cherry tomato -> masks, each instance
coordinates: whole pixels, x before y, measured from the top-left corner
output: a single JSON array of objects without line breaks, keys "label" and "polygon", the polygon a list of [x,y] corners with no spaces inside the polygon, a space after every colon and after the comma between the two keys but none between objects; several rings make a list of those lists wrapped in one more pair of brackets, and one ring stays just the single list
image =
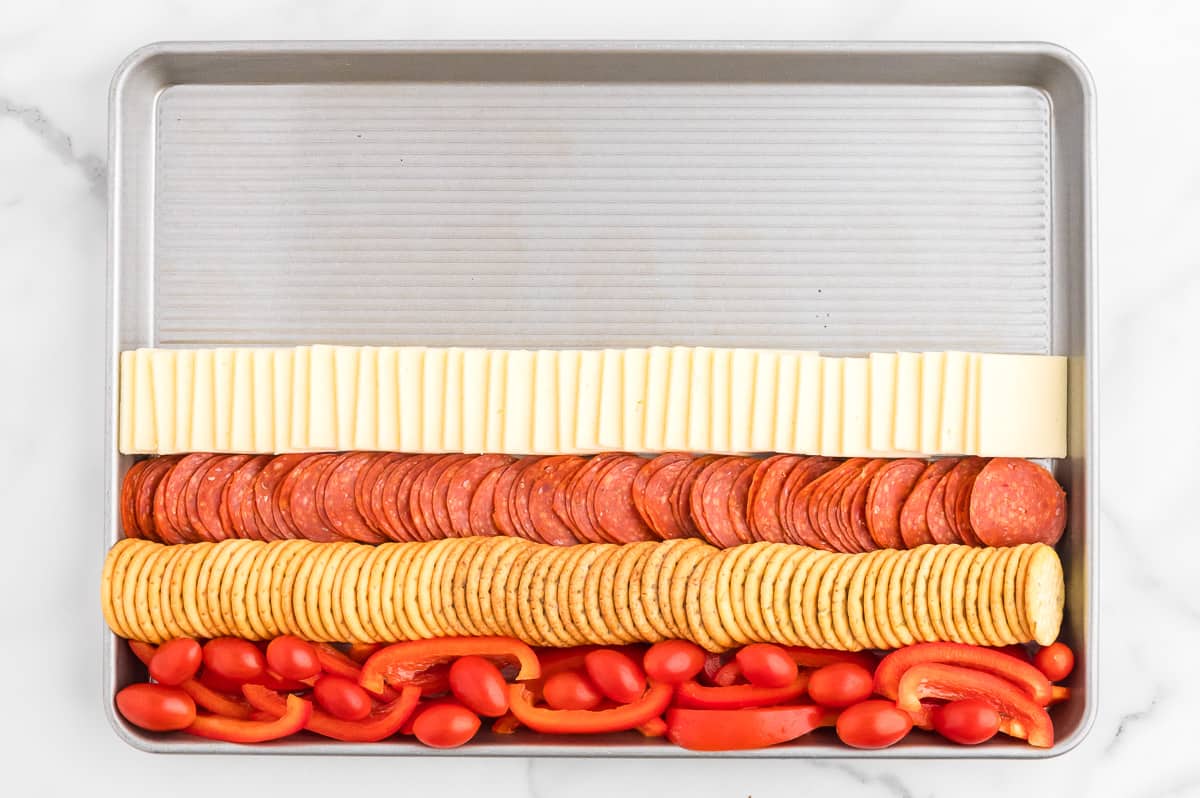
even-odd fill
[{"label": "cherry tomato", "polygon": [[243,683],[251,681],[263,673],[266,663],[262,652],[253,643],[237,638],[224,637],[211,640],[203,646],[203,660],[206,668],[229,680]]},{"label": "cherry tomato", "polygon": [[583,674],[576,671],[564,671],[548,677],[543,686],[543,695],[548,706],[557,710],[590,710],[596,708],[604,698],[594,684]]},{"label": "cherry tomato", "polygon": [[299,681],[308,679],[319,674],[321,667],[315,648],[305,641],[290,634],[272,639],[266,648],[266,662],[272,671],[282,677]]},{"label": "cherry tomato", "polygon": [[1034,657],[1034,664],[1050,681],[1055,682],[1065,679],[1072,672],[1074,665],[1074,653],[1065,643],[1057,642],[1039,650]]},{"label": "cherry tomato", "polygon": [[178,688],[146,683],[137,683],[123,688],[116,696],[116,705],[122,716],[133,725],[152,731],[173,731],[187,728],[196,718],[196,707],[191,697]]},{"label": "cherry tomato", "polygon": [[900,710],[892,701],[878,699],[864,701],[849,707],[841,712],[836,723],[837,736],[846,744],[856,748],[867,749],[876,749],[888,747],[902,739],[912,729],[912,720],[908,713]]},{"label": "cherry tomato", "polygon": [[755,643],[744,647],[736,653],[735,660],[741,667],[742,674],[751,684],[762,687],[782,687],[795,681],[798,676],[798,666],[783,648],[771,644]]},{"label": "cherry tomato", "polygon": [[683,640],[668,640],[653,644],[643,656],[643,668],[650,677],[658,682],[677,684],[693,678],[703,669],[706,655],[703,649],[693,643]]},{"label": "cherry tomato", "polygon": [[823,706],[834,708],[847,707],[867,699],[873,693],[873,676],[869,671],[856,663],[845,662],[828,665],[818,669],[811,674],[807,691],[814,702]]},{"label": "cherry tomato", "polygon": [[413,734],[425,745],[437,748],[451,748],[460,746],[472,739],[480,727],[480,718],[467,708],[454,704],[442,704],[430,707],[420,714],[413,725]]},{"label": "cherry tomato", "polygon": [[367,692],[355,682],[345,677],[331,674],[327,674],[320,677],[314,685],[313,696],[319,706],[339,719],[350,721],[361,720],[370,714],[372,704],[371,699]]},{"label": "cherry tomato", "polygon": [[646,680],[640,666],[630,657],[622,652],[611,649],[600,649],[589,652],[585,657],[584,663],[587,674],[603,695],[618,703],[630,703],[640,698],[646,690]]},{"label": "cherry tomato", "polygon": [[999,713],[992,705],[981,699],[960,699],[932,709],[932,719],[934,729],[949,740],[962,745],[975,745],[991,739],[998,731],[1001,720]]},{"label": "cherry tomato", "polygon": [[466,706],[483,717],[499,717],[508,711],[508,686],[500,670],[490,661],[478,656],[464,656],[454,661],[449,670],[449,684],[451,692]]},{"label": "cherry tomato", "polygon": [[163,685],[176,686],[195,676],[202,662],[202,650],[200,644],[192,638],[177,638],[168,641],[157,648],[150,661],[148,668],[150,677]]}]

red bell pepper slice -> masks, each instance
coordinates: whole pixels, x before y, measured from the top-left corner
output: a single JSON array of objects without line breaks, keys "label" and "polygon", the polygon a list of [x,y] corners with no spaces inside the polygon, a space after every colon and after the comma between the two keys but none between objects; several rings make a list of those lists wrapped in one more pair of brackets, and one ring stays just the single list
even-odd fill
[{"label": "red bell pepper slice", "polygon": [[[315,707],[304,729],[332,739],[348,742],[376,742],[392,736],[398,732],[412,713],[420,697],[420,689],[415,687],[403,688],[398,698],[390,703],[376,706],[367,718],[357,721],[345,721]],[[286,709],[286,698],[275,691],[259,685],[248,684],[243,687],[243,693],[251,705],[275,717],[282,715]]]},{"label": "red bell pepper slice", "polygon": [[798,666],[816,669],[827,665],[848,662],[860,665],[870,672],[874,672],[879,661],[872,655],[865,652],[847,652],[810,648],[799,646],[785,646],[784,649]]},{"label": "red bell pepper slice", "polygon": [[902,677],[909,669],[917,664],[934,663],[957,665],[999,676],[1018,686],[1040,706],[1046,706],[1052,699],[1052,684],[1034,665],[996,649],[951,642],[915,644],[893,651],[880,662],[875,672],[875,692],[896,701]]},{"label": "red bell pepper slice", "polygon": [[677,745],[690,750],[711,751],[743,750],[762,748],[796,739],[812,731],[820,725],[824,711],[815,705],[793,705],[727,710],[672,708],[666,714],[667,738]]},{"label": "red bell pepper slice", "polygon": [[991,704],[1001,716],[1001,731],[1011,736],[1027,740],[1033,747],[1050,748],[1054,741],[1054,727],[1048,713],[1020,687],[1005,679],[990,673],[942,663],[922,663],[907,669],[900,681],[897,702],[898,707],[912,714],[915,723],[918,719],[926,721],[931,708],[921,703],[924,698],[950,701],[968,698],[979,698]]},{"label": "red bell pepper slice", "polygon": [[713,685],[717,687],[728,687],[745,681],[740,663],[735,660],[731,660],[720,668],[711,678]]},{"label": "red bell pepper slice", "polygon": [[672,685],[652,682],[650,686],[639,700],[610,709],[596,710],[556,710],[545,707],[535,706],[533,693],[522,683],[510,685],[510,710],[520,723],[537,732],[556,734],[596,734],[632,730],[662,714],[670,703],[673,692]]},{"label": "red bell pepper slice", "polygon": [[792,683],[779,687],[770,688],[747,684],[740,684],[722,687],[708,687],[700,684],[694,680],[689,680],[678,685],[673,705],[684,708],[720,710],[770,706],[788,703],[800,697],[806,691],[809,679],[809,672],[802,672]]},{"label": "red bell pepper slice", "polygon": [[349,645],[347,652],[348,657],[360,665],[366,661],[372,655],[382,648],[384,644],[380,643],[354,643]]},{"label": "red bell pepper slice", "polygon": [[280,739],[301,731],[309,720],[313,710],[312,703],[294,695],[289,695],[286,700],[286,705],[284,714],[271,721],[244,720],[210,715],[199,716],[184,731],[193,735],[222,741],[240,743],[254,743]]},{"label": "red bell pepper slice", "polygon": [[[178,686],[193,699],[197,706],[222,717],[233,719],[246,720],[251,719],[254,709],[245,703],[216,691],[194,678],[186,680]],[[143,642],[131,640],[127,642],[131,650],[143,664],[148,665],[156,650],[155,646]]]},{"label": "red bell pepper slice", "polygon": [[1052,695],[1048,706],[1051,706],[1068,701],[1071,695],[1071,689],[1067,687],[1059,685],[1052,685]]},{"label": "red bell pepper slice", "polygon": [[654,717],[637,727],[637,731],[645,737],[652,738],[664,737],[667,732],[667,725],[664,719],[660,717]]},{"label": "red bell pepper slice", "polygon": [[480,656],[491,661],[499,667],[518,665],[517,680],[535,679],[540,675],[540,665],[533,649],[518,640],[505,637],[452,637],[412,641],[392,644],[375,653],[364,663],[359,683],[370,692],[380,692],[386,685],[399,686],[413,685],[422,686],[429,678],[430,673],[460,657],[471,655]]},{"label": "red bell pepper slice", "polygon": [[506,735],[515,733],[521,726],[520,721],[510,711],[495,720],[491,727],[492,732]]},{"label": "red bell pepper slice", "polygon": [[[317,655],[320,666],[324,672],[344,677],[358,683],[362,676],[362,669],[359,664],[333,645],[326,643],[311,643]],[[377,700],[387,702],[394,701],[399,694],[385,684],[380,690],[373,690],[362,685]]]}]

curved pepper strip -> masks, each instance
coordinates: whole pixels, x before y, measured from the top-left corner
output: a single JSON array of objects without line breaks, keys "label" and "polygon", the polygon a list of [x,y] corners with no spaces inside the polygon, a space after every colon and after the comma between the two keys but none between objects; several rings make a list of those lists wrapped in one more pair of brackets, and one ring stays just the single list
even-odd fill
[{"label": "curved pepper strip", "polygon": [[634,702],[603,710],[557,710],[534,705],[533,693],[524,685],[519,683],[510,685],[510,711],[521,724],[537,732],[553,734],[596,734],[623,731],[634,729],[663,714],[670,702],[673,692],[672,685],[653,682],[642,697]]},{"label": "curved pepper strip", "polygon": [[[398,698],[387,704],[376,706],[366,718],[356,721],[345,721],[315,707],[304,729],[332,739],[347,742],[376,742],[390,737],[398,732],[412,713],[420,698],[420,688],[408,687],[402,690]],[[243,687],[243,694],[252,706],[276,718],[286,711],[286,698],[275,691],[259,685],[248,684]]]},{"label": "curved pepper strip", "polygon": [[[190,696],[198,706],[221,717],[244,720],[252,719],[254,709],[243,702],[213,690],[196,679],[192,677],[177,686]],[[129,648],[147,668],[157,648],[152,645],[138,641],[129,640]]]},{"label": "curved pepper strip", "polygon": [[410,685],[421,686],[439,666],[448,664],[458,658],[471,655],[482,657],[491,661],[499,667],[518,665],[517,680],[535,679],[541,674],[540,665],[533,648],[510,637],[488,637],[456,637],[409,641],[390,645],[373,654],[363,665],[359,684],[370,692],[381,692],[386,685],[399,687]]},{"label": "curved pepper strip", "polygon": [[660,717],[654,717],[637,727],[637,731],[645,737],[652,738],[664,737],[667,732],[667,723]]},{"label": "curved pepper strip", "polygon": [[870,672],[874,671],[879,661],[872,655],[865,652],[851,652],[817,649],[800,646],[784,646],[783,648],[799,667],[820,668],[828,665],[848,662],[860,665]]},{"label": "curved pepper strip", "polygon": [[763,748],[796,739],[820,726],[824,712],[820,707],[809,705],[792,705],[733,710],[719,710],[676,708],[669,709],[666,716],[667,738],[673,743],[689,750],[712,751],[744,750]]},{"label": "curved pepper strip", "polygon": [[216,740],[246,744],[264,742],[283,738],[303,730],[312,715],[313,708],[312,703],[294,695],[288,695],[284,714],[274,720],[264,721],[235,719],[213,715],[198,716],[184,731],[193,735]]},{"label": "curved pepper strip", "polygon": [[710,687],[699,684],[694,679],[678,684],[673,704],[678,707],[699,709],[728,710],[755,707],[773,706],[795,700],[805,693],[809,680],[809,672],[802,672],[794,681],[781,687],[768,688],[750,684]]},{"label": "curved pepper strip", "polygon": [[[346,678],[352,681],[359,682],[362,676],[362,667],[352,659],[333,645],[326,643],[311,643],[317,655],[318,661],[323,671]],[[393,701],[398,695],[394,690],[385,685],[380,690],[373,690],[362,685],[377,700],[387,702]]]},{"label": "curved pepper strip", "polygon": [[893,700],[897,699],[902,678],[909,669],[919,664],[938,663],[962,666],[998,676],[1019,687],[1040,706],[1048,706],[1053,696],[1051,683],[1038,669],[1028,662],[995,649],[952,642],[914,644],[891,652],[879,664],[875,672],[875,692]]},{"label": "curved pepper strip", "polygon": [[940,663],[924,663],[909,668],[900,680],[897,702],[898,707],[912,715],[916,724],[927,722],[931,708],[921,703],[924,698],[951,701],[968,698],[982,699],[994,707],[1001,716],[1000,731],[1014,737],[1027,740],[1033,747],[1050,748],[1054,741],[1054,727],[1048,713],[1021,688],[1000,676],[968,668]]},{"label": "curved pepper strip", "polygon": [[1048,706],[1051,706],[1068,701],[1071,695],[1071,690],[1067,687],[1059,685],[1052,685],[1052,696]]}]

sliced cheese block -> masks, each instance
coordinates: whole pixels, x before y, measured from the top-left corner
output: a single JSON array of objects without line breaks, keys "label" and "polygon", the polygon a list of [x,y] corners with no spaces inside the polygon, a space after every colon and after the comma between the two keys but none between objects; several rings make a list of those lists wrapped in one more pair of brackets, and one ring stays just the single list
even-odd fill
[{"label": "sliced cheese block", "polygon": [[780,352],[778,359],[775,404],[775,426],[771,449],[782,452],[791,451],[795,440],[798,380],[800,371],[800,354],[793,352]]},{"label": "sliced cheese block", "polygon": [[937,453],[958,454],[966,453],[966,427],[969,372],[968,354],[963,352],[945,352],[944,357],[939,435]]},{"label": "sliced cheese block", "polygon": [[978,453],[979,449],[979,384],[982,356],[977,353],[970,353],[968,363],[967,403],[965,452]]},{"label": "sliced cheese block", "polygon": [[118,448],[121,453],[129,454],[137,451],[134,442],[135,406],[135,373],[136,351],[128,350],[120,353],[119,373],[118,420]]},{"label": "sliced cheese block", "polygon": [[176,354],[175,350],[153,349],[151,367],[153,381],[155,431],[157,442],[156,450],[161,453],[173,453],[178,451],[175,438],[175,404]]},{"label": "sliced cheese block", "polygon": [[216,448],[215,423],[214,417],[215,409],[214,386],[214,350],[197,350],[194,361],[190,445],[190,451],[211,451]]},{"label": "sliced cheese block", "polygon": [[440,452],[445,451],[442,440],[444,425],[447,350],[443,348],[428,348],[424,354],[421,382],[421,452]]},{"label": "sliced cheese block", "polygon": [[381,450],[397,450],[401,448],[399,397],[399,349],[394,347],[381,347],[377,353],[377,389],[376,410],[377,422],[376,447]]},{"label": "sliced cheese block", "polygon": [[445,382],[443,410],[442,446],[446,451],[453,452],[462,451],[462,439],[463,427],[462,420],[463,398],[462,390],[463,382],[463,366],[464,350],[460,348],[449,348],[446,353]]},{"label": "sliced cheese block", "polygon": [[275,351],[268,349],[253,349],[251,367],[252,375],[253,443],[252,452],[271,452],[276,451],[274,413],[274,371]]},{"label": "sliced cheese block", "polygon": [[774,450],[775,434],[778,417],[777,401],[780,355],[778,351],[764,350],[757,353],[750,430],[750,447],[752,451],[765,452]]},{"label": "sliced cheese block", "polygon": [[196,355],[196,350],[179,350],[176,357],[175,372],[176,379],[174,391],[175,399],[175,439],[177,451],[183,451],[190,448],[193,419],[194,379]]},{"label": "sliced cheese block", "polygon": [[603,353],[601,372],[601,385],[597,431],[597,443],[600,448],[609,449],[620,449],[623,443],[623,385],[624,379],[623,350],[607,349]]},{"label": "sliced cheese block", "polygon": [[158,450],[156,414],[154,399],[153,360],[153,349],[138,349],[135,354],[134,375],[134,407],[138,410],[134,415],[133,452],[153,452]]},{"label": "sliced cheese block", "polygon": [[219,348],[214,351],[213,366],[214,415],[214,451],[231,451],[231,441],[234,388],[233,383],[235,349]]},{"label": "sliced cheese block", "polygon": [[1059,458],[1067,454],[1066,421],[1068,363],[1066,357],[1046,356],[983,354],[980,359],[979,382],[979,451],[990,456],[1038,457]]},{"label": "sliced cheese block", "polygon": [[488,358],[487,419],[485,429],[486,452],[504,452],[504,437],[506,408],[505,403],[506,376],[509,352],[505,350],[490,350]]},{"label": "sliced cheese block", "polygon": [[671,349],[664,347],[653,347],[648,350],[645,374],[645,405],[642,438],[643,450],[650,452],[663,452],[666,435],[667,408],[670,374]]},{"label": "sliced cheese block", "polygon": [[628,349],[623,352],[622,417],[621,443],[617,447],[626,451],[635,452],[645,451],[644,430],[645,418],[648,353],[647,349]]},{"label": "sliced cheese block", "polygon": [[920,426],[918,450],[923,452],[932,453],[939,451],[940,442],[943,374],[945,363],[945,352],[925,352],[921,357]]},{"label": "sliced cheese block", "polygon": [[819,454],[829,456],[840,456],[843,451],[841,437],[843,360],[839,358],[830,358],[822,357],[820,361],[821,365],[821,398]]},{"label": "sliced cheese block", "polygon": [[275,451],[292,451],[293,419],[292,409],[295,402],[294,393],[294,375],[297,349],[282,349],[274,352],[273,359],[274,435]]},{"label": "sliced cheese block", "polygon": [[309,378],[307,437],[304,448],[313,449],[336,449],[338,445],[337,429],[335,357],[334,347],[326,345],[315,345],[310,348],[308,368]]},{"label": "sliced cheese block", "polygon": [[339,346],[334,349],[334,416],[336,424],[336,449],[352,449],[354,445],[358,405],[357,396],[359,367],[362,349],[358,347]]},{"label": "sliced cheese block", "polygon": [[489,380],[489,353],[487,349],[474,348],[463,350],[461,423],[462,431],[462,451],[470,453],[479,453],[487,450],[486,435],[488,414]]},{"label": "sliced cheese block", "polygon": [[558,435],[558,421],[557,417],[558,401],[557,353],[551,350],[537,350],[534,359],[534,365],[532,405],[532,452],[550,454],[559,452]]},{"label": "sliced cheese block", "polygon": [[865,358],[844,358],[842,362],[841,413],[840,453],[847,457],[862,456],[869,456],[873,453],[869,438],[870,407],[869,360]]},{"label": "sliced cheese block", "polygon": [[735,452],[747,452],[751,450],[754,396],[758,355],[757,349],[733,349],[730,356],[729,427],[729,448]]},{"label": "sliced cheese block", "polygon": [[504,403],[505,410],[503,440],[503,451],[516,454],[526,454],[531,452],[533,444],[532,429],[534,373],[535,352],[528,350],[514,350],[509,352],[505,382]]},{"label": "sliced cheese block", "polygon": [[603,352],[598,350],[587,350],[579,353],[579,361],[575,418],[574,445],[575,450],[581,452],[594,452],[600,450],[599,433],[599,422],[603,369]]},{"label": "sliced cheese block", "polygon": [[232,402],[229,450],[237,452],[253,452],[256,448],[255,434],[254,393],[254,374],[253,367],[255,350],[242,348],[233,351]]},{"label": "sliced cheese block", "polygon": [[365,450],[373,450],[379,448],[379,421],[378,410],[379,394],[378,389],[379,349],[375,347],[363,347],[358,355],[353,426],[353,436],[350,448]]},{"label": "sliced cheese block", "polygon": [[671,349],[670,354],[666,404],[664,411],[664,432],[662,446],[663,450],[678,450],[687,449],[690,424],[690,402],[689,395],[692,373],[692,351],[689,347],[676,346]]},{"label": "sliced cheese block", "polygon": [[397,367],[398,421],[401,450],[407,452],[421,451],[423,428],[422,404],[423,398],[422,379],[426,347],[403,347],[399,349]]},{"label": "sliced cheese block", "polygon": [[711,451],[712,413],[712,375],[714,351],[707,347],[698,347],[692,350],[689,399],[687,448],[693,451]]},{"label": "sliced cheese block", "polygon": [[897,366],[898,356],[894,353],[872,353],[869,357],[869,446],[872,450],[884,451],[893,449],[893,436],[895,427]]},{"label": "sliced cheese block", "polygon": [[901,352],[896,354],[896,372],[892,437],[891,446],[896,450],[920,451],[921,413],[922,409],[921,394],[923,384],[922,371],[922,359],[919,353]]},{"label": "sliced cheese block", "polygon": [[718,453],[733,453],[730,432],[730,408],[732,349],[713,349],[711,373],[710,414],[710,449]]},{"label": "sliced cheese block", "polygon": [[580,362],[580,352],[576,350],[563,350],[555,353],[556,359],[555,371],[557,376],[556,397],[557,401],[556,414],[558,425],[558,444],[562,452],[569,453],[576,451],[576,410],[577,406]]},{"label": "sliced cheese block", "polygon": [[823,359],[814,352],[801,352],[798,359],[798,377],[796,393],[794,442],[791,451],[806,454],[817,454],[821,452],[823,378]]}]

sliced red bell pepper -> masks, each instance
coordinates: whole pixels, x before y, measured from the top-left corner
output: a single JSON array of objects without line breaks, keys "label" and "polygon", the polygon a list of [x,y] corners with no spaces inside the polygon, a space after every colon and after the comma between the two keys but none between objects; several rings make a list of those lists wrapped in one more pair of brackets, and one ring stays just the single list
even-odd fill
[{"label": "sliced red bell pepper", "polygon": [[[347,742],[376,742],[390,737],[398,732],[412,713],[420,697],[420,688],[410,687],[402,689],[399,697],[390,703],[376,706],[367,718],[357,721],[344,721],[316,707],[304,728],[315,733],[329,738]],[[259,685],[248,684],[243,687],[243,693],[251,705],[275,717],[282,715],[286,709],[286,698],[275,691]]]},{"label": "sliced red bell pepper", "polygon": [[1001,716],[1001,731],[1011,736],[1026,740],[1035,747],[1044,748],[1052,747],[1054,740],[1053,723],[1045,709],[1031,698],[1021,687],[999,676],[965,667],[940,663],[923,663],[908,668],[900,680],[897,701],[898,706],[912,715],[915,723],[918,719],[926,721],[930,708],[922,703],[923,698],[950,701],[968,698],[979,698],[991,704]]},{"label": "sliced red bell pepper", "polygon": [[799,667],[819,668],[827,665],[848,662],[860,665],[869,671],[873,673],[879,661],[872,655],[866,652],[848,652],[809,648],[800,646],[785,646],[784,649]]},{"label": "sliced red bell pepper", "polygon": [[295,695],[288,695],[284,714],[271,721],[244,720],[210,715],[199,716],[184,731],[193,735],[222,741],[240,743],[254,743],[280,739],[303,730],[313,711],[312,703]]},{"label": "sliced red bell pepper", "polygon": [[610,709],[596,710],[556,710],[545,707],[535,706],[533,693],[522,683],[510,685],[510,710],[520,723],[535,731],[553,734],[595,734],[631,730],[662,714],[670,703],[673,690],[671,685],[651,682],[650,686],[639,700]]},{"label": "sliced red bell pepper", "polygon": [[744,681],[741,665],[736,660],[732,660],[723,666],[712,676],[711,680],[714,686],[719,687],[728,687]]},{"label": "sliced red bell pepper", "polygon": [[667,725],[664,719],[660,717],[654,717],[637,727],[637,731],[646,738],[653,738],[664,737],[667,732]]},{"label": "sliced red bell pepper", "polygon": [[879,664],[875,672],[875,691],[888,698],[897,699],[901,680],[906,671],[917,664],[938,663],[957,665],[992,674],[1005,679],[1019,687],[1041,706],[1048,705],[1052,696],[1051,683],[1038,669],[1028,662],[996,649],[951,642],[914,644],[891,652]]},{"label": "sliced red bell pepper", "polygon": [[[252,718],[253,708],[244,702],[214,690],[194,678],[183,681],[178,687],[188,694],[199,707],[222,717],[234,719],[246,720]],[[157,648],[147,643],[132,640],[128,641],[131,650],[147,667]]]},{"label": "sliced red bell pepper", "polygon": [[813,705],[793,705],[727,710],[672,708],[666,714],[667,738],[677,745],[690,750],[709,751],[744,750],[762,748],[796,739],[819,727],[824,713],[820,707]]},{"label": "sliced red bell pepper", "polygon": [[1052,706],[1061,703],[1065,702],[1070,699],[1071,693],[1071,689],[1067,687],[1059,685],[1052,685],[1052,695],[1048,706]]},{"label": "sliced red bell pepper", "polygon": [[480,656],[491,661],[499,667],[518,665],[517,680],[535,679],[540,675],[540,667],[535,651],[524,643],[508,637],[453,637],[403,642],[390,645],[373,654],[363,666],[359,683],[370,692],[379,692],[387,685],[398,686],[415,685],[420,686],[438,666],[447,665],[457,658],[470,655]]},{"label": "sliced red bell pepper", "polygon": [[694,680],[689,680],[678,685],[673,703],[677,707],[700,709],[733,709],[770,706],[788,703],[802,696],[808,687],[809,672],[802,672],[793,682],[782,687],[769,688],[746,684],[740,684],[722,687],[708,687],[700,684]]},{"label": "sliced red bell pepper", "polygon": [[383,647],[383,643],[354,643],[349,645],[347,652],[348,657],[361,665],[373,654]]},{"label": "sliced red bell pepper", "polygon": [[496,718],[491,727],[492,732],[506,735],[515,733],[521,726],[520,721],[510,711],[498,718]]},{"label": "sliced red bell pepper", "polygon": [[[362,669],[359,664],[333,645],[326,643],[312,643],[323,671],[329,673],[341,676],[356,682],[360,682],[362,675]],[[381,689],[375,690],[362,685],[377,700],[388,702],[394,701],[398,694],[385,684]]]}]

